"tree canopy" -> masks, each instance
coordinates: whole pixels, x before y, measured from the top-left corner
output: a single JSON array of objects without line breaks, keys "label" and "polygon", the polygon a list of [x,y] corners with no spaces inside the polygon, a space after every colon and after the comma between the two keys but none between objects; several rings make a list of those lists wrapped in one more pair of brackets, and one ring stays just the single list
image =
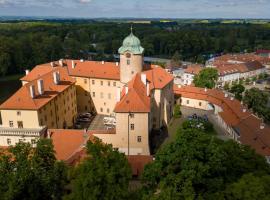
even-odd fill
[{"label": "tree canopy", "polygon": [[87,152],[88,156],[79,166],[74,169],[74,178],[72,181],[72,192],[69,198],[76,200],[90,199],[95,200],[117,200],[126,199],[128,196],[128,191],[129,181],[131,178],[131,171],[127,160],[124,154],[120,153],[116,150],[113,149],[111,145],[107,145],[102,143],[99,139],[96,139],[94,143],[90,141],[87,144]]},{"label": "tree canopy", "polygon": [[264,118],[266,121],[270,121],[270,108],[267,107],[268,100],[269,98],[269,94],[256,88],[252,88],[248,90],[247,89],[243,98],[243,100],[244,104],[247,105],[248,108],[253,110],[253,112],[258,114],[259,116]]},{"label": "tree canopy", "polygon": [[[86,59],[91,58],[97,60],[107,60],[106,54],[116,54],[123,40],[129,33],[130,29],[130,25],[126,23],[98,22],[75,22],[71,23],[62,21],[57,23],[43,21],[45,22],[24,22],[2,23],[0,27],[0,76],[8,74],[23,73],[25,69],[32,69],[35,65],[48,62],[62,58],[77,59],[81,58]],[[174,23],[167,25],[152,23],[150,24],[137,24],[134,28],[135,33],[140,39],[145,50],[145,56],[151,56],[169,58],[175,57],[182,60],[202,63],[212,55],[229,52],[252,52],[259,48],[270,49],[269,29],[266,25],[252,24],[225,24],[211,23],[207,24],[191,23],[178,24]],[[89,56],[88,52],[94,53]],[[177,51],[178,53],[174,56]]]},{"label": "tree canopy", "polygon": [[15,146],[8,149],[0,154],[0,198],[6,200],[14,200],[18,199],[23,200],[38,200],[61,199],[64,192],[64,188],[66,184],[67,177],[65,165],[61,162],[57,162],[54,153],[53,146],[51,140],[41,139],[37,143],[36,149],[32,147],[29,143],[19,143]]},{"label": "tree canopy", "polygon": [[[262,184],[262,180],[269,180],[270,169],[264,158],[258,155],[248,147],[239,144],[233,141],[222,141],[200,129],[191,127],[186,129],[180,129],[175,141],[161,149],[156,155],[154,162],[145,167],[143,178],[145,186],[145,190],[144,199],[208,199],[234,199],[234,195],[238,195],[236,191],[244,190],[243,183],[248,186],[246,175],[253,173],[254,177],[247,177],[255,180],[261,184],[255,185],[261,189],[255,194],[260,194],[261,199],[268,199],[270,192],[266,184]],[[243,195],[236,199],[251,199],[255,196],[247,191]]]},{"label": "tree canopy", "polygon": [[240,100],[241,102],[242,98],[242,95],[245,90],[245,87],[241,84],[233,84],[230,90],[230,92],[234,94],[236,99]]},{"label": "tree canopy", "polygon": [[218,71],[214,68],[203,68],[205,69],[201,70],[199,74],[194,76],[194,81],[193,81],[196,87],[209,88],[211,89],[215,87],[216,82],[218,78]]}]

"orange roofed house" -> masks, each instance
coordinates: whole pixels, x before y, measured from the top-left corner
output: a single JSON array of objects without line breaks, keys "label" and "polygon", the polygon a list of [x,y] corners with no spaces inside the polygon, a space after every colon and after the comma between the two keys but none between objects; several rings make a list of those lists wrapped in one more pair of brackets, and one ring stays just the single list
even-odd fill
[{"label": "orange roofed house", "polygon": [[47,129],[60,129],[73,128],[74,123],[78,113],[93,112],[98,114],[115,116],[116,121],[115,128],[109,131],[96,131],[93,135],[112,145],[128,155],[150,155],[149,142],[149,132],[153,129],[157,129],[167,125],[171,118],[174,104],[173,81],[173,77],[160,67],[155,65],[145,65],[143,62],[143,55],[144,49],[141,47],[140,40],[131,33],[123,42],[123,46],[119,48],[120,59],[120,63],[77,60],[62,60],[45,64],[38,65],[31,71],[26,70],[26,76],[21,79],[23,85],[16,93],[0,106],[2,120],[2,124],[0,128],[0,146],[4,146],[13,145],[20,141],[25,141],[34,143],[36,139],[45,135]]}]

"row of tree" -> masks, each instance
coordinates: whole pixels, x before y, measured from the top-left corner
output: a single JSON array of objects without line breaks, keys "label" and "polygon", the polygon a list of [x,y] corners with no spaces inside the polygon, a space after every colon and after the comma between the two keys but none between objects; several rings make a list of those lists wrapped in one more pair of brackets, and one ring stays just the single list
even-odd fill
[{"label": "row of tree", "polygon": [[[22,73],[24,69],[31,68],[38,64],[62,58],[70,58],[75,59],[80,58],[89,59],[89,52],[96,52],[91,58],[100,60],[105,59],[104,54],[117,54],[119,48],[125,36],[129,35],[129,24],[123,23],[112,23],[94,22],[85,24],[79,23],[72,23],[25,22],[21,23],[6,23],[0,24],[0,76],[7,74]],[[267,25],[259,25],[241,24],[237,25],[217,24],[174,24],[169,27],[165,27],[153,24],[146,25],[140,24],[135,27],[135,34],[141,39],[142,45],[145,49],[145,56],[158,56],[170,58],[178,51],[181,59],[199,62],[203,62],[209,55],[224,52],[236,52],[253,51],[259,48],[263,48],[270,49],[270,31]],[[114,59],[112,56],[107,59]]]},{"label": "row of tree", "polygon": [[93,143],[89,141],[86,148],[88,156],[77,166],[69,168],[62,162],[56,161],[52,144],[50,140],[42,139],[37,143],[37,147],[33,149],[29,144],[20,143],[0,154],[0,199],[9,200],[61,199],[72,200],[120,200],[129,199],[133,200],[164,199],[172,200],[177,199],[211,199],[266,200],[270,198],[270,168],[263,157],[258,155],[248,147],[232,141],[223,141],[214,136],[212,124],[196,120],[184,122],[178,132],[175,141],[165,146],[158,151],[153,162],[145,167],[139,188],[130,190],[131,171],[127,159],[124,155],[113,149],[111,145],[106,145],[97,140]]}]

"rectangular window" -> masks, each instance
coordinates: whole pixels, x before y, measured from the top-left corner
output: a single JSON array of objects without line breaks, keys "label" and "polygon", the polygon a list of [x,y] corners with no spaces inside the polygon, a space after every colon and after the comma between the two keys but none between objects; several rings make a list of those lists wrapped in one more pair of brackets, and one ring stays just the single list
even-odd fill
[{"label": "rectangular window", "polygon": [[92,85],[96,84],[95,83],[95,80],[92,80]]},{"label": "rectangular window", "polygon": [[23,141],[23,139],[19,139],[19,143],[22,143]]},{"label": "rectangular window", "polygon": [[31,139],[31,143],[32,145],[36,144],[36,140],[35,139]]},{"label": "rectangular window", "polygon": [[7,140],[7,144],[10,145],[11,145],[11,139],[8,138]]},{"label": "rectangular window", "polygon": [[199,106],[202,106],[202,104],[203,103],[199,102]]},{"label": "rectangular window", "polygon": [[130,129],[133,130],[135,129],[135,125],[134,124],[130,124]]},{"label": "rectangular window", "polygon": [[103,86],[103,81],[100,81],[100,85]]},{"label": "rectangular window", "polygon": [[186,103],[189,104],[189,100],[187,100]]},{"label": "rectangular window", "polygon": [[112,85],[111,84],[109,80],[108,82],[108,86]]},{"label": "rectangular window", "polygon": [[100,93],[100,98],[103,98],[104,96],[103,92]]},{"label": "rectangular window", "polygon": [[111,99],[111,93],[108,94],[108,99]]},{"label": "rectangular window", "polygon": [[132,112],[130,115],[130,118],[134,118],[134,114]]},{"label": "rectangular window", "polygon": [[87,79],[84,79],[84,84],[87,84]]},{"label": "rectangular window", "polygon": [[116,82],[113,82],[113,86],[116,86]]},{"label": "rectangular window", "polygon": [[108,107],[107,109],[107,113],[110,113],[110,109]]},{"label": "rectangular window", "polygon": [[10,127],[14,127],[13,121],[9,121],[9,125]]},{"label": "rectangular window", "polygon": [[94,93],[93,91],[92,96],[95,97],[95,92]]},{"label": "rectangular window", "polygon": [[21,116],[21,111],[17,111],[17,116]]},{"label": "rectangular window", "polygon": [[103,108],[100,108],[100,112],[103,112]]},{"label": "rectangular window", "polygon": [[142,137],[141,136],[137,136],[137,142],[141,143],[140,142],[142,141]]},{"label": "rectangular window", "polygon": [[23,122],[21,121],[17,121],[18,128],[23,128]]},{"label": "rectangular window", "polygon": [[127,65],[130,65],[130,61],[131,60],[127,59]]},{"label": "rectangular window", "polygon": [[89,93],[85,91],[85,96],[89,95],[87,94]]}]

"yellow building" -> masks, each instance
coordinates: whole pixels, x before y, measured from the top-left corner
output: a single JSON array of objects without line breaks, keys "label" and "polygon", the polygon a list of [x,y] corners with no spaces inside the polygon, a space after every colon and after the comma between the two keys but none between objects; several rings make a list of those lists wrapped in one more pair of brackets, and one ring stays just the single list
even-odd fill
[{"label": "yellow building", "polygon": [[[153,129],[159,129],[168,124],[172,116],[172,112],[174,103],[173,86],[173,77],[160,67],[155,65],[147,65],[143,63],[143,56],[144,48],[141,47],[140,40],[132,33],[124,39],[123,44],[119,49],[120,58],[120,62],[104,62],[77,60],[61,60],[36,66],[32,71],[26,71],[26,76],[21,79],[23,85],[21,89],[17,92],[0,107],[3,123],[0,129],[0,145],[4,146],[14,144],[23,138],[26,141],[30,141],[34,138],[42,136],[47,128],[53,129],[72,128],[77,113],[92,112],[98,114],[115,116],[115,129],[107,131],[96,131],[94,135],[100,138],[105,143],[109,143],[128,155],[150,155],[149,141],[150,133]],[[37,133],[33,136],[25,137],[25,132],[31,130]],[[8,131],[7,137],[1,137],[4,131]],[[11,138],[15,131],[17,135]]]},{"label": "yellow building", "polygon": [[77,114],[77,107],[75,81],[70,77],[69,77],[66,69],[61,67],[51,66],[51,71],[36,73],[27,74],[23,79],[23,86],[12,96],[5,102],[0,107],[1,112],[2,124],[0,127],[0,145],[2,146],[13,145],[20,141],[25,141],[34,143],[36,138],[38,138],[46,133],[46,128],[63,128],[72,127]]}]

